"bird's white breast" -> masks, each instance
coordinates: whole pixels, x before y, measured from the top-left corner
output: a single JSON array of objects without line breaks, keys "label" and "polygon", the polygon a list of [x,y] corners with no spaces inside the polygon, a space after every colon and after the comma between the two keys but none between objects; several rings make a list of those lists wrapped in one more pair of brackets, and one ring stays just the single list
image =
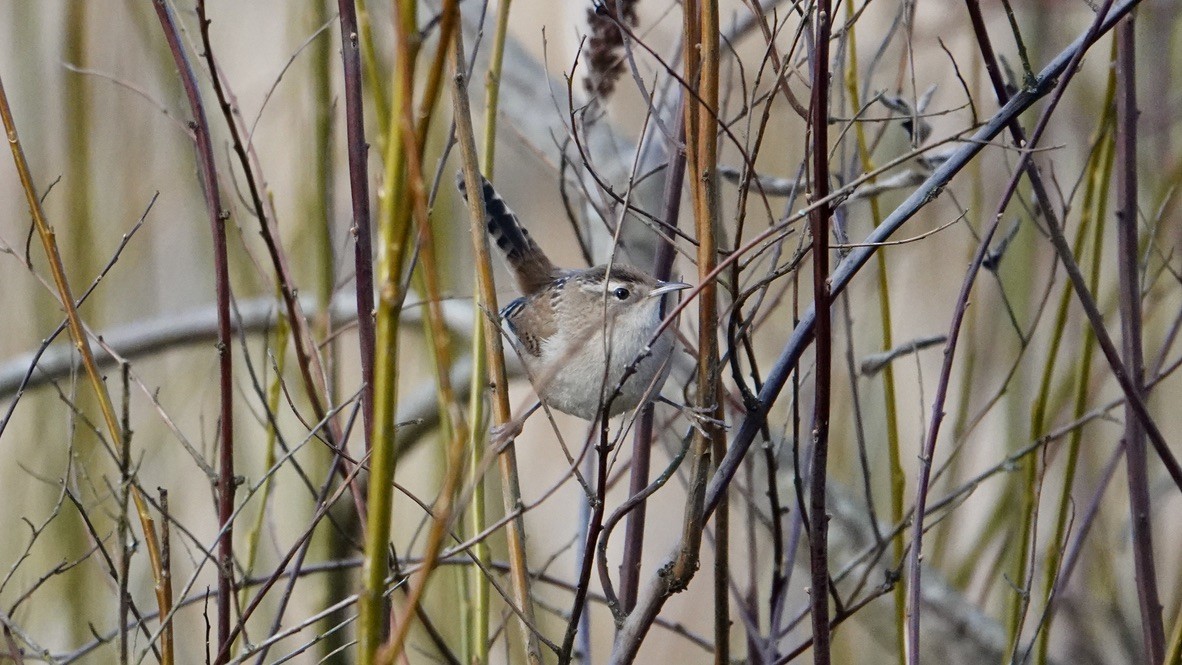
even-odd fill
[{"label": "bird's white breast", "polygon": [[[654,342],[650,353],[637,362],[646,351],[648,343],[660,321],[655,301],[644,315],[627,320],[609,319],[608,339],[614,340],[610,347],[604,343],[605,326],[601,324],[577,333],[560,333],[544,341],[540,356],[522,356],[528,371],[538,393],[550,407],[589,420],[594,420],[603,404],[609,403],[606,415],[613,416],[636,407],[651,387],[651,396],[657,395],[668,372],[669,360],[673,346],[673,336],[668,330]],[[621,387],[620,382],[633,364],[635,368]],[[612,397],[619,386],[619,394]]]}]

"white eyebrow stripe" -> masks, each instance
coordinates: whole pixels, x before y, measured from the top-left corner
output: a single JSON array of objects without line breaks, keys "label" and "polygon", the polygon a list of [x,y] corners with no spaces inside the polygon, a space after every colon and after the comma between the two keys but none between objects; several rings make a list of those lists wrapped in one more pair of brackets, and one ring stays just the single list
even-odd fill
[{"label": "white eyebrow stripe", "polygon": [[[619,288],[625,288],[630,290],[634,288],[636,282],[612,279],[607,282],[607,291],[612,292]],[[582,289],[589,292],[602,294],[604,291],[604,285],[600,282],[581,282],[580,285]]]}]

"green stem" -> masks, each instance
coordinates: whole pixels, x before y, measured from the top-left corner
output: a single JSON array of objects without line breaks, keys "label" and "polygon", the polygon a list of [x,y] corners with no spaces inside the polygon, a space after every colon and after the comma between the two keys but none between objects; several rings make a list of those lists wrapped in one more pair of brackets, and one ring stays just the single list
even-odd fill
[{"label": "green stem", "polygon": [[[374,663],[382,642],[386,611],[384,607],[385,580],[389,570],[389,541],[396,460],[394,424],[397,406],[399,317],[403,302],[402,275],[407,246],[410,217],[405,205],[396,207],[396,202],[403,202],[406,189],[407,147],[399,127],[405,106],[413,105],[414,60],[417,54],[411,44],[400,40],[395,75],[395,92],[386,134],[384,197],[380,203],[378,232],[380,241],[377,283],[378,290],[375,350],[374,417],[368,498],[368,516],[363,569],[363,585],[359,600],[360,617],[358,626],[359,662]],[[417,32],[414,0],[400,0],[398,20],[402,21],[407,35]]]},{"label": "green stem", "polygon": [[[898,524],[903,520],[906,477],[901,462],[895,382],[892,364],[888,363],[882,372],[890,491],[891,523]],[[876,257],[882,350],[893,349],[892,319],[889,292],[888,269],[885,251],[878,251]],[[845,3],[847,17],[850,27],[848,34],[848,64],[845,81],[851,107],[856,113],[861,107],[858,85],[858,63],[854,8],[853,3]],[[905,663],[906,593],[906,581],[901,577],[896,581],[893,591],[895,606],[895,633],[898,647],[897,658],[899,663]],[[872,173],[875,169],[865,135],[863,123],[854,123],[858,152],[863,172]],[[892,539],[892,556],[894,561],[901,564],[905,553],[904,530],[899,530]],[[878,197],[872,197],[869,202],[873,225],[877,226],[882,220]]]},{"label": "green stem", "polygon": [[[1089,288],[1094,294],[1098,289],[1105,216],[1115,152],[1113,128],[1113,100],[1115,92],[1115,71],[1110,72],[1099,136],[1097,142],[1100,148],[1089,162],[1089,176],[1085,190],[1080,233],[1081,238],[1090,224],[1094,224],[1092,239],[1091,270],[1089,277]],[[1046,604],[1052,602],[1069,517],[1071,513],[1071,494],[1078,461],[1082,431],[1080,427],[1072,432],[1068,442],[1063,482],[1056,510],[1055,534],[1047,544],[1046,561],[1047,573],[1041,594]],[[1089,329],[1085,334],[1084,345],[1077,371],[1076,394],[1073,412],[1076,418],[1082,416],[1088,405],[1088,382],[1096,341]],[[1054,616],[1053,612],[1048,612],[1037,642],[1035,664],[1042,665],[1047,662],[1050,634]],[[1059,304],[1057,325],[1064,316],[1072,294],[1070,287],[1066,285]],[[1075,253],[1078,258],[1082,248],[1077,238]],[[1058,340],[1058,327],[1054,345]],[[1045,422],[1040,429],[1045,430]]]}]

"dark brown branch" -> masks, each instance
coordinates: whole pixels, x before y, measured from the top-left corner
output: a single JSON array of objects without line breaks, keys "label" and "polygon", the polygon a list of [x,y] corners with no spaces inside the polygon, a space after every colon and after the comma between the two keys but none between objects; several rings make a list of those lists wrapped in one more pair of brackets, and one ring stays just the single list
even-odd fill
[{"label": "dark brown branch", "polygon": [[813,441],[810,480],[809,512],[810,518],[809,541],[811,584],[810,599],[814,663],[826,665],[830,662],[830,629],[828,595],[828,517],[826,509],[826,481],[831,392],[832,364],[831,296],[829,282],[829,204],[828,123],[830,4],[828,0],[821,0],[814,15],[815,31],[810,122],[812,134],[812,199],[822,201],[809,214],[813,245],[813,310],[815,314],[815,391],[812,432]]},{"label": "dark brown branch", "polygon": [[[1142,332],[1141,289],[1138,254],[1138,221],[1137,132],[1138,114],[1136,100],[1134,16],[1130,15],[1117,27],[1117,118],[1116,133],[1118,197],[1116,219],[1117,225],[1120,307],[1122,326],[1123,361],[1137,398],[1145,397]],[[1133,564],[1141,619],[1142,639],[1145,662],[1162,663],[1165,655],[1165,637],[1152,542],[1151,507],[1145,430],[1131,401],[1126,406],[1124,438],[1131,519]]]}]

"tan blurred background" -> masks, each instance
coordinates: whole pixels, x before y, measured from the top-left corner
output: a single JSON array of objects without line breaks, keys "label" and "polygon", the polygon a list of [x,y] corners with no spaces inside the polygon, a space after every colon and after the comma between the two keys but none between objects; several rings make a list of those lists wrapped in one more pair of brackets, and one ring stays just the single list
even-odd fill
[{"label": "tan blurred background", "polygon": [[[187,126],[189,110],[150,3],[108,0],[0,0],[0,71],[38,188],[47,193],[44,204],[76,294],[96,276],[159,191],[143,225],[80,312],[93,331],[133,330],[208,310],[213,302],[210,234]],[[316,308],[354,288],[336,3],[282,0],[214,1],[208,4],[216,55],[252,135],[296,284]],[[98,533],[114,548],[118,470],[93,433],[98,412],[83,380],[68,376],[23,394],[0,441],[0,571],[15,570],[0,595],[4,612],[56,565],[88,555],[94,544],[72,503],[60,500],[63,481],[93,516]],[[977,280],[936,463],[961,450],[955,471],[936,484],[940,496],[1029,442],[1030,407],[1046,357],[1050,324],[1063,280],[1049,245],[1017,204],[1006,216],[1024,219],[998,273]],[[571,71],[584,21],[582,3],[514,2],[495,181],[556,263],[576,266],[582,259],[558,195],[558,148],[568,117],[563,73]],[[160,413],[211,461],[217,426],[217,369],[213,338],[197,336],[134,359],[130,409],[135,463],[143,487],[169,489],[175,519],[210,547],[217,529],[211,487]],[[1178,9],[1171,2],[1144,2],[1140,23],[1142,215],[1154,235],[1145,305],[1147,358],[1153,360],[1182,303],[1174,251],[1182,233],[1175,204],[1160,208],[1179,181]],[[990,662],[1012,588],[1002,575],[1015,524],[991,521],[1015,490],[1019,474],[1002,472],[983,483],[932,532],[925,552],[932,579],[948,586],[952,606],[975,611],[969,628],[942,625],[945,609],[933,604],[924,662]],[[901,236],[914,237],[966,214],[963,222],[920,242],[887,248],[896,343],[945,332],[978,229],[989,220],[1016,157],[1004,148],[988,148],[942,197],[905,226]],[[1053,634],[1055,662],[1125,662],[1140,649],[1123,466],[1109,490]],[[955,57],[983,119],[994,111],[962,8],[954,3],[916,3],[913,73],[902,40],[893,41],[867,87],[908,97],[935,84],[933,136],[948,136],[969,124],[963,93],[939,42]],[[876,286],[869,266],[848,291],[854,318],[853,335],[838,315],[830,476],[834,485],[833,570],[838,571],[869,542],[844,345],[850,336],[858,358],[880,351]],[[0,163],[0,360],[6,370],[35,349],[60,321],[39,242],[30,245],[34,274],[22,265],[31,222],[7,152]],[[52,654],[66,654],[115,629],[116,594],[101,558],[91,555],[38,587],[9,617]],[[274,289],[225,130],[195,48],[230,218],[231,276],[236,300],[264,303]],[[1079,177],[1100,115],[1108,41],[1092,51],[1046,139],[1040,162],[1066,197]],[[531,562],[557,578],[573,580],[581,490],[569,482],[526,515]],[[934,349],[895,362],[908,506],[941,355]],[[1151,455],[1157,561],[1167,632],[1182,604],[1182,549],[1177,527],[1182,501]],[[292,469],[282,468],[263,525],[257,570],[269,571],[306,526],[315,505]],[[1035,71],[1082,31],[1091,15],[1083,2],[1042,2],[1015,7]],[[894,658],[893,607],[887,595],[856,615],[835,637],[835,663],[887,662]],[[438,227],[446,290],[456,303],[471,305],[470,242],[450,186],[455,157],[444,172],[436,213],[455,219]],[[518,444],[524,499],[534,501],[561,479],[567,464],[545,419],[534,417]],[[241,345],[234,348],[239,472],[252,484],[262,473],[265,430]],[[626,75],[608,110],[620,157],[597,142],[598,161],[621,185],[644,120],[644,101]],[[748,540],[744,502],[732,501],[731,562],[737,594],[767,590],[770,552],[765,530]],[[792,177],[804,156],[803,121],[782,102],[774,106],[757,167],[771,176]],[[858,379],[874,502],[885,521],[888,488],[880,377]],[[649,502],[645,577],[679,536],[685,484],[675,480]],[[1081,513],[1122,430],[1119,410],[1086,428],[1075,509]],[[710,638],[710,551],[690,589],[669,601],[661,618]],[[399,464],[398,481],[428,502],[437,492],[444,453],[429,434]],[[737,115],[763,56],[764,39],[750,30],[735,45],[740,59],[727,62],[726,118]],[[641,3],[640,33],[669,58],[680,33],[680,11],[671,3]],[[710,662],[710,654],[683,637],[655,627],[637,663]],[[434,381],[417,323],[403,338],[403,396],[429,395]],[[338,399],[359,386],[355,333],[348,328],[328,350]],[[1169,377],[1152,391],[1151,410],[1176,449],[1182,425],[1179,379]],[[863,67],[899,10],[898,3],[875,2],[856,25]],[[178,614],[180,662],[201,662],[206,628],[201,602]],[[338,591],[312,575],[296,589],[284,626],[319,612]],[[453,572],[439,574],[425,608],[452,639],[458,590]],[[755,351],[766,370],[792,327],[788,299],[760,329]],[[1099,299],[1114,337],[1119,335],[1110,229]],[[687,424],[670,407],[660,407],[658,421],[672,421],[654,455],[653,472],[663,469]],[[404,553],[423,511],[400,495],[395,498],[395,545]],[[592,605],[592,662],[605,662],[613,634],[610,613]],[[387,72],[392,42],[389,5],[369,0],[375,39]],[[1009,321],[1002,292],[1026,329],[1035,318],[1053,273],[1052,295],[1025,355]],[[155,606],[142,544],[132,563],[131,592],[142,610]],[[1073,306],[1059,362],[1073,371],[1087,323]],[[1094,360],[1089,406],[1104,405],[1120,394],[1101,359]],[[196,551],[173,533],[176,596],[195,568]],[[1019,67],[1003,13],[988,2],[989,29],[1012,66]],[[807,559],[802,549],[786,607],[788,617],[806,608]],[[781,501],[794,513],[789,440],[778,444]],[[886,131],[875,158],[880,164],[909,150],[907,135],[896,126]],[[250,334],[246,349],[255,372],[269,377],[273,369],[263,335]],[[865,203],[848,206],[849,235],[856,242],[872,229]],[[426,163],[433,174],[451,112],[444,101]],[[569,591],[540,583],[539,605],[569,611]],[[329,453],[313,441],[296,458],[322,477]],[[563,438],[574,447],[588,434],[585,422],[558,415]],[[762,464],[738,475],[752,498],[766,490]],[[281,423],[290,444],[299,444],[307,431],[284,407]],[[175,6],[191,46],[197,44],[196,19],[188,3]],[[773,431],[784,437],[790,397],[786,392],[771,415]],[[354,557],[317,540],[308,562]],[[270,652],[272,662],[323,630],[310,628]],[[541,610],[543,632],[559,638],[566,621]],[[532,404],[531,387],[519,381],[512,392],[515,410]],[[811,368],[802,368],[801,414],[811,407]],[[213,565],[206,563],[188,593],[215,585]],[[1057,497],[1062,464],[1048,470],[1042,493]],[[735,218],[735,187],[724,184],[724,225]],[[250,636],[265,635],[275,607],[264,605]],[[768,226],[762,203],[747,211],[750,230]],[[1070,400],[1061,397],[1051,422],[1070,422]],[[109,643],[80,662],[115,662]],[[745,652],[741,619],[734,616],[733,653]],[[724,25],[751,12],[736,1],[724,11]],[[626,479],[608,494],[608,512],[626,497]],[[123,402],[117,368],[106,371],[117,405]],[[381,163],[371,150],[371,189],[377,196]],[[736,151],[724,142],[721,161],[739,167]],[[886,212],[908,193],[896,191],[881,199]],[[650,79],[659,68],[645,55],[639,68]],[[807,622],[793,630],[788,646],[808,635]],[[314,648],[295,662],[317,662],[325,653]],[[732,130],[749,140],[752,128],[742,119]],[[884,561],[868,576],[871,586],[883,580]],[[697,270],[683,259],[675,270],[691,278]],[[30,526],[48,522],[30,549]],[[493,537],[494,558],[503,559],[503,537]],[[622,528],[608,551],[618,562]],[[423,652],[411,650],[411,662],[433,662]],[[501,271],[502,303],[513,296]],[[1067,220],[1068,238],[1080,219],[1074,210]],[[665,394],[681,399],[675,376]],[[499,643],[495,657],[517,662]],[[86,415],[77,418],[59,390]],[[501,505],[493,482],[489,505]],[[1036,530],[1048,538],[1052,518]]]}]

